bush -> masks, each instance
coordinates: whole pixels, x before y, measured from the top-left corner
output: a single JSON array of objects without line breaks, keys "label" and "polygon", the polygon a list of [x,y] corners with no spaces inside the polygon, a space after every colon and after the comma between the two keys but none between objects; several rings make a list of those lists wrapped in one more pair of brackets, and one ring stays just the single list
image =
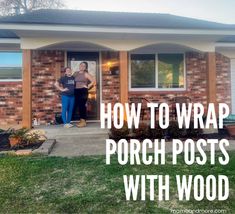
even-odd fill
[{"label": "bush", "polygon": [[111,127],[109,137],[112,139],[119,140],[123,138],[126,139],[124,138],[128,138],[129,132],[129,131],[126,121],[121,129],[119,129],[115,128],[113,124],[112,125],[112,129]]},{"label": "bush", "polygon": [[142,122],[143,123],[139,123],[139,127],[137,129],[133,129],[133,132],[136,138],[141,139],[150,138],[150,134],[149,127],[146,123]]},{"label": "bush", "polygon": [[178,123],[177,121],[170,121],[168,128],[166,130],[166,137],[171,139],[174,138],[179,138],[183,136],[184,135],[183,132],[184,130],[179,128]]},{"label": "bush", "polygon": [[154,129],[152,129],[149,127],[150,138],[153,139],[160,139],[164,138],[164,136],[165,130],[161,128],[158,124],[160,123],[157,122],[155,123],[156,125]]},{"label": "bush", "polygon": [[194,122],[192,121],[190,121],[190,125],[188,130],[187,128],[187,137],[197,137],[201,135],[202,133],[202,129],[200,128],[194,129]]}]

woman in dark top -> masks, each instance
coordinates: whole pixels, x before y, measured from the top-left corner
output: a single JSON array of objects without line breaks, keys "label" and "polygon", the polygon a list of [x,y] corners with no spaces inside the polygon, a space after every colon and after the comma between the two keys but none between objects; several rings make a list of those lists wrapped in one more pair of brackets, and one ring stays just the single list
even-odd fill
[{"label": "woman in dark top", "polygon": [[86,62],[81,62],[79,66],[79,71],[78,71],[74,73],[75,83],[75,110],[74,108],[75,112],[78,107],[80,115],[80,120],[78,124],[77,123],[77,127],[86,127],[87,111],[86,105],[88,97],[88,90],[94,86],[95,85],[95,81],[93,76],[88,73],[88,63]]},{"label": "woman in dark top", "polygon": [[71,123],[71,121],[74,105],[74,97],[75,81],[73,75],[72,77],[72,72],[70,68],[68,67],[67,67],[64,69],[65,75],[55,82],[55,87],[60,91],[62,104],[62,118],[64,125],[65,128],[69,128],[73,126]]}]

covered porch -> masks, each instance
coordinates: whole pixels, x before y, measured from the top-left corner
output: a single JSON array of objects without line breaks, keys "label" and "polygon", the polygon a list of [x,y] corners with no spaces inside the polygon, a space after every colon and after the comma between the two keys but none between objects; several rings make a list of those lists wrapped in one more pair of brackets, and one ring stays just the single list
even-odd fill
[{"label": "covered porch", "polygon": [[[216,94],[216,52],[204,52],[187,47],[168,43],[165,44],[146,46],[127,51],[128,50],[100,50],[95,52],[99,54],[99,65],[97,71],[97,85],[95,91],[97,117],[96,117],[95,121],[99,121],[99,106],[101,102],[109,103],[114,103],[119,102],[124,103],[128,103],[132,97],[144,97],[151,101],[158,100],[161,102],[168,102],[172,97],[179,96],[187,96],[192,97],[193,102],[202,102],[205,106],[209,103],[217,103]],[[68,51],[64,51],[59,47],[60,50],[56,50],[51,47],[47,47],[51,49],[34,50],[30,49],[23,49],[23,100],[23,115],[22,126],[30,128],[32,127],[32,122],[35,117],[40,119],[43,124],[50,124],[50,120],[52,120],[55,113],[60,111],[60,101],[56,92],[52,89],[54,80],[58,79],[60,77],[62,68],[68,65],[68,61],[66,62]],[[130,70],[131,62],[131,56],[134,54],[148,54],[160,52],[161,53],[173,53],[172,50],[176,53],[188,53],[184,56],[194,58],[195,54],[189,54],[195,52],[197,57],[204,57],[201,60],[203,72],[202,77],[198,78],[198,82],[203,79],[204,83],[203,87],[200,89],[199,87],[201,83],[191,82],[194,74],[189,75],[192,70],[188,72],[188,65],[185,61],[184,88],[168,89],[133,89],[131,86],[131,79],[132,75]],[[55,60],[55,67],[48,69],[52,69],[54,73],[49,81],[50,87],[45,89],[48,90],[48,94],[44,96],[40,93],[45,93],[45,90],[41,91],[40,87],[45,87],[46,83],[41,85],[40,69],[37,70],[35,56],[40,59],[39,52],[40,54],[51,53],[58,53],[62,59],[64,55],[64,61],[59,62]],[[87,53],[87,50],[77,48],[76,51]],[[92,103],[89,107],[89,102],[87,107],[92,109]],[[195,87],[199,89],[199,91],[195,91]],[[170,51],[168,50],[169,46],[171,47]],[[180,47],[180,51],[176,49]],[[116,70],[112,70],[113,66]],[[45,116],[45,120],[41,119]],[[53,57],[58,58],[58,55]],[[201,71],[197,74],[200,75]],[[193,61],[190,62],[192,65]]]}]

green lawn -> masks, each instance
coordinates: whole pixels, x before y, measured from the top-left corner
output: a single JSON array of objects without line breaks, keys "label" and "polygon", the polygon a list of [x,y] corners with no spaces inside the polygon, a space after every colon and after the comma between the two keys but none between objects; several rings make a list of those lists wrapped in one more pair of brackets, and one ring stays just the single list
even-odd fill
[{"label": "green lawn", "polygon": [[[211,165],[200,166],[196,165],[190,166],[183,165],[181,158],[181,163],[173,167],[170,163],[171,158],[168,154],[167,159],[168,164],[164,166],[122,166],[118,165],[116,158],[112,159],[113,164],[109,166],[105,165],[105,156],[83,157],[69,159],[65,158],[43,157],[36,156],[32,157],[26,157],[4,156],[0,157],[0,212],[3,213],[66,213],[170,213],[170,209],[226,209],[228,213],[235,213],[235,151],[230,154],[230,161],[229,165],[221,167],[220,165],[210,166]],[[171,200],[163,202],[146,200],[145,202],[140,201],[134,202],[126,202],[123,184],[123,174],[168,174],[173,177],[177,174],[200,174],[204,175],[213,174],[224,174],[229,176],[230,182],[230,199],[222,203],[218,201],[210,202],[206,200],[201,202],[196,202],[192,200],[188,202],[179,202],[176,197],[176,192],[175,183],[171,181]]]}]

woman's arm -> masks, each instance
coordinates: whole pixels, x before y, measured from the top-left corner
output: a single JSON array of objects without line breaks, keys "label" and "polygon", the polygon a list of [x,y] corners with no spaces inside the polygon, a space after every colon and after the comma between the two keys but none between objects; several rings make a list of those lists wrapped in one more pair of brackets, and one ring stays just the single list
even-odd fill
[{"label": "woman's arm", "polygon": [[68,90],[69,89],[60,87],[60,85],[58,81],[57,80],[54,84],[54,85],[59,91],[63,92]]},{"label": "woman's arm", "polygon": [[96,82],[93,76],[88,73],[84,74],[86,75],[86,77],[90,82],[88,85],[88,89],[89,89],[96,85]]}]

